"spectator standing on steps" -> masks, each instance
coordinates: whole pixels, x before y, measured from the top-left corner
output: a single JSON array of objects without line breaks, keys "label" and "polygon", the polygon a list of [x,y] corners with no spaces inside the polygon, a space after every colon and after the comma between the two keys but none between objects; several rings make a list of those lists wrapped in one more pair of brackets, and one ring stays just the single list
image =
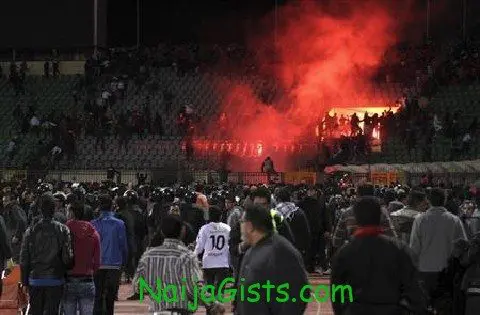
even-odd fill
[{"label": "spectator standing on steps", "polygon": [[49,78],[50,74],[50,63],[48,59],[44,62],[44,76],[45,78]]}]

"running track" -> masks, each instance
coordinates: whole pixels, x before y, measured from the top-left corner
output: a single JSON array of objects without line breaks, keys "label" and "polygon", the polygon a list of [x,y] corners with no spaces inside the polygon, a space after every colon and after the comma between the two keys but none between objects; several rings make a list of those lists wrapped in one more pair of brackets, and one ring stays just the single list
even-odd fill
[{"label": "running track", "polygon": [[[124,315],[137,315],[148,314],[146,306],[141,304],[139,301],[126,301],[127,296],[131,295],[131,285],[122,285],[120,289],[119,300],[115,305],[115,314]],[[310,302],[305,313],[307,315],[334,315],[330,304],[326,303]],[[321,278],[316,275],[311,275],[309,278],[312,285],[314,286],[320,284],[328,284],[328,278]],[[195,314],[206,314],[205,309],[201,309]],[[224,314],[232,314],[229,305],[226,305],[228,311]]]}]

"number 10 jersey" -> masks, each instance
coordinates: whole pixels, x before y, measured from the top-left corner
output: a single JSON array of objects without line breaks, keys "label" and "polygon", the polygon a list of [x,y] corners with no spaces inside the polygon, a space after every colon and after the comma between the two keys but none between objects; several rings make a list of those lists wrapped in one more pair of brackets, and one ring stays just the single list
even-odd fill
[{"label": "number 10 jersey", "polygon": [[202,226],[197,236],[195,251],[196,256],[203,252],[202,266],[204,269],[217,268],[229,268],[229,248],[228,244],[229,242],[230,226],[221,222],[212,222]]}]

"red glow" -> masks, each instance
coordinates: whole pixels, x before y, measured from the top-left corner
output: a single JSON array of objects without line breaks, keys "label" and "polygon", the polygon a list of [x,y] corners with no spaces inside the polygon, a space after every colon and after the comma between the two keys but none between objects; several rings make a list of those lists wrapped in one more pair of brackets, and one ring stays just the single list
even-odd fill
[{"label": "red glow", "polygon": [[[251,50],[257,52],[257,65],[262,75],[268,78],[275,78],[278,92],[272,104],[265,104],[258,95],[259,86],[254,87],[242,80],[231,79],[219,85],[219,90],[225,94],[220,111],[222,124],[228,120],[227,137],[244,143],[235,153],[244,156],[254,156],[269,155],[275,152],[264,152],[268,145],[275,142],[279,144],[278,151],[292,152],[298,149],[294,144],[284,144],[289,141],[296,142],[310,135],[319,137],[319,130],[314,129],[318,119],[332,108],[373,106],[387,106],[391,104],[378,104],[372,90],[371,77],[382,61],[384,54],[396,41],[395,36],[399,12],[393,11],[381,3],[389,3],[389,1],[350,1],[351,5],[343,10],[343,16],[335,16],[322,10],[311,1],[299,1],[292,5],[281,8],[278,13],[279,25],[277,40],[274,50],[279,60],[274,66],[270,61],[272,56],[272,35],[256,37],[251,39]],[[250,153],[255,150],[252,146],[260,140],[267,146],[257,146],[255,155]],[[210,127],[210,134],[214,134],[218,129],[218,121]],[[281,167],[286,164],[274,157],[275,165]],[[374,135],[379,136],[378,129]]]}]

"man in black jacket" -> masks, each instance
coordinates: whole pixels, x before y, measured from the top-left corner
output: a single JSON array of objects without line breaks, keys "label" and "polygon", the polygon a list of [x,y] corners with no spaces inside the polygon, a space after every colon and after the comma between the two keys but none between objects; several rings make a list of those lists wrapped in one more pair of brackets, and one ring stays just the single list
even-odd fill
[{"label": "man in black jacket", "polygon": [[180,212],[182,220],[189,225],[189,229],[187,229],[185,240],[187,244],[194,242],[197,235],[200,229],[206,222],[205,218],[206,216],[205,211],[199,207],[196,203],[197,199],[197,195],[194,191],[190,191],[185,194],[184,198],[184,202],[180,202]]},{"label": "man in black jacket", "polygon": [[[239,280],[238,273],[244,255],[250,245],[242,240],[241,231],[241,222],[239,221],[231,228],[229,240],[230,262],[236,282]],[[293,246],[294,242],[294,239],[288,223],[281,215],[270,209],[270,218],[274,227],[275,232],[277,232],[289,241]],[[269,209],[271,204],[271,195],[269,190],[264,187],[260,187],[252,192],[250,196],[254,204]]]},{"label": "man in black jacket", "polygon": [[20,248],[21,244],[23,235],[26,229],[27,219],[26,215],[23,209],[20,207],[18,202],[14,193],[8,191],[3,197],[3,206],[4,204],[3,216],[5,221],[6,233],[8,241],[11,242],[10,244],[12,251],[13,258],[17,263],[19,258]]},{"label": "man in black jacket", "polygon": [[[304,313],[306,306],[305,297],[310,297],[310,293],[303,289],[309,283],[301,255],[290,242],[276,232],[269,209],[258,205],[254,205],[245,209],[241,219],[241,230],[242,238],[250,247],[245,254],[240,269],[239,276],[242,280],[238,285],[238,290],[245,289],[251,297],[258,296],[258,301],[251,303],[241,297],[241,293],[236,295],[237,299],[235,314],[241,315],[256,314],[299,315]],[[282,284],[288,284],[288,289],[284,290],[281,289]]]},{"label": "man in black jacket", "polygon": [[[229,240],[230,262],[234,275],[236,275],[242,259],[245,252],[248,248],[248,244],[242,242],[240,227],[240,220],[231,228]],[[294,239],[288,222],[286,222],[282,216],[274,211],[271,211],[272,222],[274,222],[276,231],[281,235],[294,244]],[[263,206],[268,209],[271,204],[271,193],[264,187],[260,187],[251,193],[251,198],[254,204]]]},{"label": "man in black jacket", "polygon": [[426,301],[419,285],[419,276],[410,251],[406,244],[396,239],[384,235],[384,229],[381,225],[381,218],[382,212],[379,202],[372,196],[359,199],[354,206],[353,210],[357,226],[351,241],[342,247],[333,258],[331,282],[332,286],[331,298],[335,315],[361,315],[365,314],[372,315],[403,315],[406,307],[412,314],[425,314],[426,308]]},{"label": "man in black jacket", "polygon": [[39,200],[39,204],[42,214],[41,219],[28,228],[25,234],[21,248],[20,263],[22,278],[22,283],[25,289],[29,294],[31,315],[56,314],[59,312],[59,307],[63,292],[63,286],[65,282],[65,275],[68,269],[72,267],[73,261],[73,252],[71,235],[67,226],[53,220],[55,205],[54,199],[51,193],[44,193]]},{"label": "man in black jacket", "polygon": [[[132,265],[133,268],[132,271],[135,271],[138,265],[138,262],[146,247],[145,243],[148,233],[147,214],[138,206],[139,197],[137,192],[132,190],[127,190],[123,196],[126,200],[127,204],[126,206],[128,215],[133,223],[133,228],[134,240],[131,245],[133,250],[132,256],[133,260]],[[139,298],[138,294],[134,294],[126,299],[130,300],[135,300]]]},{"label": "man in black jacket", "polygon": [[326,240],[329,237],[331,230],[330,216],[326,208],[325,202],[321,202],[318,197],[318,192],[314,187],[310,187],[306,193],[306,197],[298,203],[299,208],[303,210],[307,218],[311,230],[310,251],[306,261],[305,262],[308,272],[314,272],[317,263],[323,268],[325,268],[326,259],[325,250]]},{"label": "man in black jacket", "polygon": [[53,188],[54,187],[50,184],[46,183],[41,183],[37,188],[35,194],[36,196],[34,201],[30,206],[27,215],[27,222],[30,226],[33,223],[38,221],[41,217],[41,210],[39,205],[40,199],[43,194],[48,192],[52,192]]}]

